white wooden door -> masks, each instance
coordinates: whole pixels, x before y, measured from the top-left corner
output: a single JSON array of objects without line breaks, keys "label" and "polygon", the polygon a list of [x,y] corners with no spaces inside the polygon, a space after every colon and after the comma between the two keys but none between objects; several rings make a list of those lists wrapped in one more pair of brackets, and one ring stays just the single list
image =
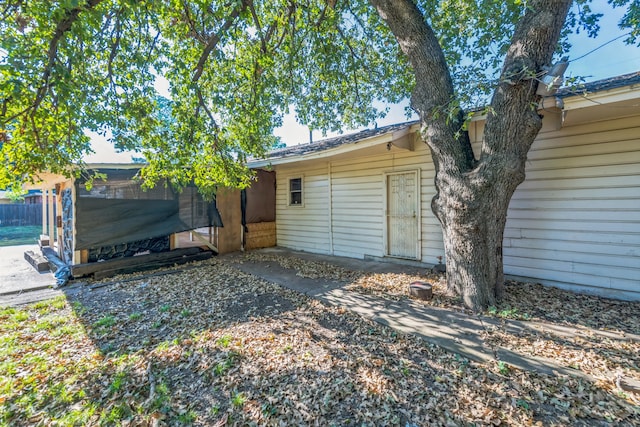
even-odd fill
[{"label": "white wooden door", "polygon": [[386,190],[387,194],[386,213],[386,236],[387,256],[415,259],[419,258],[419,224],[418,175],[417,171],[390,174],[386,175]]}]

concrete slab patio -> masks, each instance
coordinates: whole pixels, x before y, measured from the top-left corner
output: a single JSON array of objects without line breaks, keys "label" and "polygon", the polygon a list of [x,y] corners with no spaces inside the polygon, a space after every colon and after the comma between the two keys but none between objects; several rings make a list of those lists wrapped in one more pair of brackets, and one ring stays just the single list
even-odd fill
[{"label": "concrete slab patio", "polygon": [[26,304],[62,295],[61,291],[52,288],[55,282],[53,275],[49,272],[40,273],[30,264],[24,259],[24,252],[30,250],[36,253],[40,253],[40,248],[35,245],[23,245],[0,247],[0,306],[19,305]]},{"label": "concrete slab patio", "polygon": [[0,295],[17,294],[30,291],[49,288],[56,282],[50,272],[38,273],[33,266],[28,263],[24,257],[24,252],[30,250],[39,254],[40,248],[36,245],[20,245],[12,246],[0,247]]}]

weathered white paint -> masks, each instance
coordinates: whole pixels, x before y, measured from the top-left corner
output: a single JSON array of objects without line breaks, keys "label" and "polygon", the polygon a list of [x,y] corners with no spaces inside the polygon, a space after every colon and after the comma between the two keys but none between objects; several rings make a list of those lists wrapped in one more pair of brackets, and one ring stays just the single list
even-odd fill
[{"label": "weathered white paint", "polygon": [[[417,230],[413,242],[417,245],[411,258],[431,264],[437,263],[437,257],[443,255],[443,246],[439,223],[430,210],[430,202],[435,192],[433,185],[434,168],[426,144],[416,144],[413,151],[393,147],[389,150],[383,145],[376,147],[364,147],[356,153],[349,153],[331,161],[320,159],[296,163],[289,163],[275,166],[277,181],[277,195],[276,200],[278,245],[299,250],[358,258],[369,256],[384,257],[387,253],[385,249],[385,177],[390,174],[408,172],[416,175],[419,182],[417,216],[420,220],[416,226]],[[282,189],[287,187],[288,179],[304,174],[304,192],[305,204],[303,208],[286,206],[286,195]],[[316,200],[315,205],[319,210],[312,210],[309,205],[310,200]],[[306,185],[310,180],[318,184],[314,186]]]},{"label": "weathered white paint", "polygon": [[[614,297],[640,299],[640,115],[637,108],[617,108],[633,101],[628,92],[622,89],[617,91],[612,104],[606,104],[606,97],[597,98],[604,105],[569,100],[566,117],[573,116],[569,122],[556,112],[548,112],[543,128],[528,154],[525,182],[518,188],[511,201],[504,238],[505,272],[509,275],[551,285]],[[348,148],[287,159],[274,165],[278,179],[277,210],[278,245],[306,251],[358,258],[386,256],[386,177],[392,174],[419,171],[420,187],[419,260],[428,265],[435,264],[444,253],[440,226],[430,209],[431,198],[435,195],[433,166],[429,151],[424,144],[416,143],[413,152],[389,145],[390,135],[381,135],[362,144],[350,144]],[[287,179],[304,174],[304,207],[286,207]],[[484,125],[482,120],[471,122],[470,133],[477,154],[481,145]],[[633,96],[636,104],[640,97],[636,88]]]},{"label": "weathered white paint", "polygon": [[420,215],[419,184],[419,170],[389,173],[384,173],[385,189],[385,214],[385,227],[384,232],[385,254],[389,256],[411,259],[420,259],[419,234]]},{"label": "weathered white paint", "polygon": [[518,188],[511,201],[505,233],[504,250],[505,272],[516,276],[533,278],[543,283],[615,297],[640,299],[640,116],[566,126],[556,131],[541,132],[531,149],[528,157],[526,181]]}]

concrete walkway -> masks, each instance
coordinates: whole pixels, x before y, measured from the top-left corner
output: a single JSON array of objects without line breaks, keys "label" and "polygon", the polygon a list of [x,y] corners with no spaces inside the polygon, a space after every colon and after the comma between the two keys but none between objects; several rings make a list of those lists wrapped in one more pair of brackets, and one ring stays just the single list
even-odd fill
[{"label": "concrete walkway", "polygon": [[40,273],[24,259],[24,252],[30,250],[36,253],[41,253],[40,248],[36,245],[20,245],[18,246],[12,246],[0,247],[0,296],[13,295],[38,290],[51,288],[55,282],[53,275],[49,272]]},{"label": "concrete walkway", "polygon": [[[560,373],[588,378],[585,374],[579,371],[563,367],[548,359],[518,353],[499,347],[493,347],[485,343],[484,336],[488,326],[498,326],[513,331],[531,330],[552,332],[559,335],[592,334],[592,330],[581,331],[556,325],[530,321],[525,322],[493,318],[425,305],[408,300],[396,301],[344,290],[345,283],[297,276],[296,270],[283,268],[278,262],[266,261],[251,261],[238,253],[221,256],[242,271],[318,299],[328,304],[341,307],[399,331],[416,335],[430,342],[469,359],[480,362],[501,361],[520,369],[540,372],[546,374]],[[395,272],[414,273],[419,267],[376,261],[359,260],[295,252],[277,248],[272,248],[260,251],[266,254],[293,256],[313,261],[324,261],[351,270],[370,273]]]}]

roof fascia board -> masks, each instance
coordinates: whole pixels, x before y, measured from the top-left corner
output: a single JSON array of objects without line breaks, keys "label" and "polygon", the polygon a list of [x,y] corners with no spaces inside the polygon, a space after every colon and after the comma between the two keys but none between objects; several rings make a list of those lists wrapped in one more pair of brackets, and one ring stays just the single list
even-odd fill
[{"label": "roof fascia board", "polygon": [[636,85],[631,85],[613,89],[587,93],[586,95],[580,94],[573,95],[569,97],[564,98],[564,110],[570,110],[592,107],[599,105],[631,100],[640,98],[640,88]]},{"label": "roof fascia board", "polygon": [[[613,89],[590,92],[586,94],[576,94],[569,96],[563,97],[564,105],[564,110],[573,110],[582,108],[593,107],[599,105],[631,100],[640,98],[640,87],[636,84],[633,84]],[[486,121],[488,114],[475,114],[471,119],[472,122],[481,121]]]},{"label": "roof fascia board", "polygon": [[409,125],[405,128],[366,138],[321,151],[296,156],[296,155],[284,157],[253,161],[248,163],[248,168],[258,168],[273,165],[278,165],[305,161],[316,160],[331,157],[336,155],[345,154],[357,150],[370,147],[377,145],[391,142],[406,135],[411,132],[417,130],[419,126],[418,124]]},{"label": "roof fascia board", "polygon": [[97,169],[140,169],[147,165],[144,163],[93,163],[85,165],[86,169],[94,170]]}]

